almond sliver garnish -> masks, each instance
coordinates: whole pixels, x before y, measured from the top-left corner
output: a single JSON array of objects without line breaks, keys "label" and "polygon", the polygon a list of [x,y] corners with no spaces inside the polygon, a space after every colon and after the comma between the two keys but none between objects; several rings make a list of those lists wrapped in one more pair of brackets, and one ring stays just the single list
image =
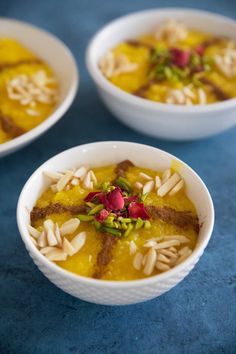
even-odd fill
[{"label": "almond sliver garnish", "polygon": [[155,176],[155,187],[156,189],[161,187],[162,183],[161,178],[159,176]]},{"label": "almond sliver garnish", "polygon": [[82,180],[85,176],[87,172],[87,169],[83,166],[81,166],[81,167],[77,169],[74,173],[74,177],[76,177]]},{"label": "almond sliver garnish", "polygon": [[143,172],[140,172],[139,175],[140,177],[149,181],[152,180],[152,177],[147,174]]},{"label": "almond sliver garnish", "polygon": [[173,246],[178,246],[180,245],[180,241],[176,240],[168,240],[170,241],[165,241],[157,244],[157,245],[152,248],[157,249],[167,248]]},{"label": "almond sliver garnish", "polygon": [[46,233],[48,244],[50,246],[54,246],[58,244],[54,231],[54,224],[52,220],[48,219],[49,220],[45,220],[43,225]]},{"label": "almond sliver garnish", "polygon": [[55,225],[55,235],[59,246],[63,245],[62,244],[62,241],[59,227],[57,223]]},{"label": "almond sliver garnish", "polygon": [[143,256],[142,254],[138,252],[138,253],[135,254],[133,261],[133,266],[136,270],[140,270],[142,266]]},{"label": "almond sliver garnish", "polygon": [[157,261],[156,264],[156,268],[161,271],[166,271],[170,269],[170,267],[166,264],[159,261]]},{"label": "almond sliver garnish", "polygon": [[53,182],[57,182],[63,175],[60,173],[52,172],[48,171],[44,171],[43,173],[46,177],[50,178]]},{"label": "almond sliver garnish", "polygon": [[62,224],[60,228],[60,232],[61,236],[63,236],[74,233],[80,224],[80,220],[77,218],[73,218],[69,220]]},{"label": "almond sliver garnish", "polygon": [[137,247],[134,241],[130,241],[129,243],[130,255],[134,255],[136,253],[137,249]]},{"label": "almond sliver garnish", "polygon": [[28,231],[32,237],[34,237],[35,239],[39,239],[38,238],[40,234],[40,232],[35,228],[30,225],[27,226]]},{"label": "almond sliver garnish", "polygon": [[149,193],[153,190],[154,186],[154,181],[153,180],[146,182],[146,183],[143,188],[143,194]]},{"label": "almond sliver garnish", "polygon": [[57,189],[58,191],[62,191],[70,180],[73,175],[73,171],[69,171],[65,174],[58,180],[57,185]]},{"label": "almond sliver garnish", "polygon": [[163,184],[170,178],[171,174],[171,170],[169,169],[167,169],[163,172],[162,177],[162,184]]},{"label": "almond sliver garnish", "polygon": [[143,271],[144,274],[148,276],[149,275],[153,272],[154,268],[156,263],[157,257],[156,251],[154,249],[150,249],[147,254],[145,265]]},{"label": "almond sliver garnish", "polygon": [[91,181],[93,181],[96,186],[97,182],[97,179],[95,173],[91,170],[88,172],[90,173],[90,177]]},{"label": "almond sliver garnish", "polygon": [[64,237],[63,240],[63,244],[62,248],[64,252],[70,256],[71,256],[76,253],[76,250],[68,240]]},{"label": "almond sliver garnish", "polygon": [[172,196],[178,192],[183,188],[184,184],[184,182],[182,178],[174,187],[169,193],[170,196]]},{"label": "almond sliver garnish", "polygon": [[37,248],[38,246],[38,244],[35,238],[31,236],[30,237],[33,243]]},{"label": "almond sliver garnish", "polygon": [[188,250],[180,256],[181,257],[177,259],[176,264],[177,265],[181,263],[182,262],[191,255],[192,251],[192,250],[188,248]]},{"label": "almond sliver garnish", "polygon": [[93,183],[91,179],[91,177],[90,170],[86,175],[84,179],[84,187],[87,189],[92,189],[93,187]]},{"label": "almond sliver garnish", "polygon": [[170,263],[170,259],[164,255],[160,253],[158,253],[158,258],[157,256],[158,260],[159,261],[166,263]]},{"label": "almond sliver garnish", "polygon": [[77,253],[84,245],[86,241],[86,232],[82,232],[80,233],[73,238],[70,243],[71,243],[71,244],[75,249]]},{"label": "almond sliver garnish", "polygon": [[143,188],[143,184],[137,181],[138,182],[135,182],[134,186],[136,187],[134,188],[141,189]]},{"label": "almond sliver garnish", "polygon": [[51,261],[65,261],[67,257],[67,254],[60,249],[59,248],[55,248],[55,249],[49,252],[45,255],[47,259],[49,259]]},{"label": "almond sliver garnish", "polygon": [[166,195],[178,182],[180,180],[180,176],[176,173],[175,173],[158,189],[157,194],[158,196],[162,197]]},{"label": "almond sliver garnish", "polygon": [[40,252],[41,253],[44,255],[45,255],[49,252],[54,251],[52,250],[58,249],[56,247],[48,246],[46,247],[41,249]]},{"label": "almond sliver garnish", "polygon": [[71,181],[71,185],[76,186],[74,185],[79,185],[79,179],[75,177],[75,179],[74,177]]},{"label": "almond sliver garnish", "polygon": [[181,242],[179,243],[187,243],[191,241],[185,236],[183,235],[167,235],[169,236],[165,236],[162,238],[166,241],[171,240],[177,240]]},{"label": "almond sliver garnish", "polygon": [[44,231],[42,231],[37,240],[38,244],[40,248],[43,248],[47,246],[47,241],[46,232]]}]

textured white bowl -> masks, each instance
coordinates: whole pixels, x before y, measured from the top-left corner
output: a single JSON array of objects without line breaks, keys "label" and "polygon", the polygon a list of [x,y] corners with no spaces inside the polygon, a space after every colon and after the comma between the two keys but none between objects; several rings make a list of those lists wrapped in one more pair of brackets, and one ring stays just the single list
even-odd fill
[{"label": "textured white bowl", "polygon": [[90,74],[97,87],[99,93],[106,106],[117,118],[130,127],[136,130],[149,135],[166,139],[177,140],[189,140],[202,138],[219,133],[233,126],[236,122],[236,98],[222,102],[206,105],[184,106],[180,106],[155,102],[137,97],[127,93],[109,82],[100,71],[98,67],[98,63],[101,57],[110,49],[114,47],[119,43],[125,40],[135,38],[140,35],[153,30],[163,20],[173,18],[181,21],[191,28],[195,28],[204,31],[217,35],[230,37],[236,40],[236,21],[209,12],[184,9],[168,9],[143,11],[122,17],[112,22],[99,31],[92,39],[87,49],[86,58],[87,67]]},{"label": "textured white bowl", "polygon": [[[204,250],[211,236],[214,222],[214,210],[211,198],[207,189],[202,181],[193,170],[184,163],[173,156],[163,151],[150,146],[126,142],[99,142],[78,146],[60,153],[46,162],[36,170],[26,183],[19,198],[17,209],[17,221],[19,230],[23,241],[30,255],[35,263],[48,279],[61,289],[70,294],[83,300],[99,304],[114,305],[123,305],[141,302],[158,296],[169,290],[180,282],[192,269],[198,261]],[[27,229],[29,222],[29,212],[34,206],[36,201],[43,191],[48,188],[48,183],[43,176],[43,171],[58,171],[65,170],[72,167],[82,165],[99,166],[116,163],[128,158],[136,165],[146,167],[158,170],[163,170],[169,167],[173,160],[177,160],[180,166],[179,171],[185,180],[187,193],[196,206],[200,222],[203,223],[200,232],[197,244],[191,256],[182,263],[169,271],[162,274],[145,279],[123,282],[98,280],[79,276],[62,269],[54,263],[49,261],[36,249],[29,236]]]},{"label": "textured white bowl", "polygon": [[15,20],[0,18],[0,37],[10,37],[16,39],[38,56],[48,63],[54,72],[59,82],[60,92],[59,101],[53,113],[43,122],[28,132],[14,139],[0,145],[0,157],[9,154],[31,142],[55,124],[69,108],[76,94],[78,85],[78,72],[75,60],[69,49],[57,38],[51,34],[45,31],[26,23]]}]

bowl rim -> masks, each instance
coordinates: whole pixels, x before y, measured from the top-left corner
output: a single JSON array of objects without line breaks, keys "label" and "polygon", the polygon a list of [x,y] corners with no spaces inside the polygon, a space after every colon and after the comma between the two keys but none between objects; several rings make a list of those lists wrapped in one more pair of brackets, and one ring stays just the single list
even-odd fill
[{"label": "bowl rim", "polygon": [[52,127],[56,122],[60,120],[69,108],[73,101],[77,92],[79,85],[80,78],[79,71],[75,58],[68,46],[60,39],[56,36],[48,31],[24,21],[22,21],[12,18],[8,18],[0,17],[0,23],[3,22],[9,23],[13,25],[16,24],[29,29],[33,29],[45,35],[49,38],[55,42],[63,49],[65,53],[68,57],[71,62],[71,69],[73,72],[73,79],[71,82],[68,92],[65,97],[58,105],[55,109],[45,120],[35,127],[27,132],[23,134],[4,143],[0,144],[0,156],[9,153],[13,150],[21,147],[21,146],[30,142],[34,139],[38,137]]},{"label": "bowl rim", "polygon": [[220,14],[208,11],[188,8],[182,7],[178,8],[172,7],[165,7],[161,8],[156,8],[134,12],[119,17],[111,21],[95,33],[90,40],[87,46],[85,56],[85,60],[88,72],[97,85],[112,96],[124,101],[129,104],[132,104],[141,108],[151,109],[155,111],[162,111],[185,114],[206,112],[213,112],[228,108],[229,109],[236,106],[236,98],[231,98],[221,102],[210,103],[206,105],[200,105],[186,106],[157,102],[135,96],[119,88],[106,79],[99,69],[97,63],[92,58],[93,47],[100,41],[100,36],[104,33],[110,30],[114,26],[122,24],[130,19],[141,16],[145,16],[148,14],[159,13],[163,12],[164,13],[172,12],[173,17],[173,11],[177,14],[184,12],[190,15],[193,14],[205,17],[207,16],[213,18],[217,21],[223,21],[228,23],[234,25],[236,30],[236,20]]},{"label": "bowl rim", "polygon": [[[66,277],[73,281],[95,286],[105,286],[111,288],[129,288],[135,286],[143,286],[155,283],[171,277],[177,274],[186,268],[195,260],[199,259],[207,245],[211,237],[214,225],[214,208],[212,199],[206,185],[194,170],[184,162],[173,155],[165,151],[149,145],[134,142],[120,141],[100,141],[91,143],[79,145],[63,151],[60,153],[55,155],[46,161],[35,170],[26,182],[20,194],[17,205],[16,217],[19,232],[27,250],[31,254],[31,253],[44,264],[44,266],[60,276]],[[133,147],[137,146],[156,150],[168,157],[173,158],[179,162],[192,172],[194,176],[201,184],[209,202],[210,209],[209,214],[210,224],[205,232],[205,236],[198,248],[198,249],[195,248],[190,256],[180,264],[163,273],[145,278],[136,280],[120,281],[96,279],[83,276],[73,273],[62,268],[53,262],[49,261],[46,257],[42,255],[32,242],[28,234],[24,230],[24,223],[21,217],[21,214],[24,207],[23,202],[24,195],[27,194],[32,180],[39,177],[43,168],[55,158],[61,157],[63,158],[73,150],[77,150],[81,151],[90,147],[95,147],[99,145],[110,146],[115,144],[118,145],[132,145]]]}]

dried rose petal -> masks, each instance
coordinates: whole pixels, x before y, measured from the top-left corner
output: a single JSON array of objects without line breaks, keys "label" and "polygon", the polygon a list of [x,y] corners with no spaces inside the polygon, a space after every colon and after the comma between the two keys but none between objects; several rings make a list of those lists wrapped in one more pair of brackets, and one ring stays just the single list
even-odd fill
[{"label": "dried rose petal", "polygon": [[139,196],[133,195],[135,196],[132,196],[124,198],[125,203],[130,203],[136,201],[137,201],[138,197]]},{"label": "dried rose petal", "polygon": [[96,196],[100,194],[100,192],[90,192],[86,197],[84,200],[85,202],[89,202]]},{"label": "dried rose petal", "polygon": [[195,48],[195,52],[200,56],[202,56],[203,55],[205,50],[204,46],[200,45]]},{"label": "dried rose petal", "polygon": [[101,223],[103,223],[107,218],[109,214],[109,210],[108,212],[106,209],[102,209],[99,213],[95,218],[95,219]]},{"label": "dried rose petal", "polygon": [[143,203],[134,202],[130,203],[130,204],[128,208],[129,214],[129,215],[132,219],[133,218],[137,219],[135,218],[149,219],[149,216],[145,208]]},{"label": "dried rose petal", "polygon": [[107,196],[106,195],[109,205],[110,209],[113,210],[119,210],[123,209],[124,205],[124,199],[120,190],[120,188],[115,188],[115,189],[108,193]]},{"label": "dried rose petal", "polygon": [[187,51],[176,48],[172,48],[170,51],[171,55],[171,60],[173,64],[179,67],[186,67],[184,66],[188,65],[190,58],[190,53]]}]

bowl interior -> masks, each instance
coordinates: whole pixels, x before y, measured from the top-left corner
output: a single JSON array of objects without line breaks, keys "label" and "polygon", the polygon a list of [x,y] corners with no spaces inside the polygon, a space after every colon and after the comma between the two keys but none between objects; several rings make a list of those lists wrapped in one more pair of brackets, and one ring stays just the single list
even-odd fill
[{"label": "bowl interior", "polygon": [[[27,182],[23,189],[19,199],[17,216],[18,220],[18,225],[20,229],[23,240],[27,244],[31,243],[27,229],[29,222],[29,212],[33,207],[38,198],[49,185],[49,181],[43,175],[43,171],[61,171],[72,167],[76,167],[81,165],[98,166],[106,165],[116,163],[128,158],[136,165],[141,167],[145,167],[160,171],[170,167],[173,162],[184,179],[186,183],[186,190],[188,195],[195,205],[197,210],[200,222],[202,225],[199,236],[197,245],[195,250],[206,245],[211,235],[214,219],[214,212],[211,198],[205,185],[192,169],[184,163],[173,156],[161,150],[148,146],[134,143],[118,142],[103,142],[79,146],[63,152],[49,160],[36,170]],[[32,244],[31,250],[37,252],[36,248]]]},{"label": "bowl interior", "polygon": [[223,16],[203,11],[183,9],[173,9],[156,10],[150,10],[134,13],[120,18],[112,22],[103,28],[94,38],[89,49],[89,58],[92,64],[97,66],[97,62],[99,58],[104,55],[105,52],[124,40],[128,39],[137,38],[139,35],[154,31],[158,24],[168,19],[176,19],[186,24],[189,28],[196,29],[221,36],[225,36],[236,39],[236,22]]}]

